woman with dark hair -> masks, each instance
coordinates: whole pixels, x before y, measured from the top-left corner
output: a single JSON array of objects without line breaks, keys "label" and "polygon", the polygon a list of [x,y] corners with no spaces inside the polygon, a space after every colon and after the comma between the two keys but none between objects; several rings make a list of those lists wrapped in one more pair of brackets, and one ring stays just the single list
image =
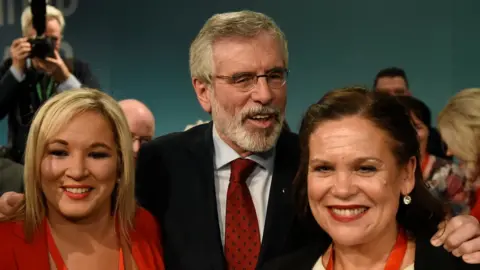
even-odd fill
[{"label": "woman with dark hair", "polygon": [[397,98],[400,103],[405,106],[410,115],[413,125],[417,132],[420,148],[420,161],[422,174],[425,182],[431,193],[436,197],[449,205],[449,214],[454,215],[470,213],[472,199],[474,198],[474,191],[469,184],[464,170],[450,160],[446,160],[429,152],[427,147],[430,134],[430,114],[427,106],[422,101],[410,96],[399,96]]},{"label": "woman with dark hair", "polygon": [[430,239],[437,230],[437,225],[446,218],[443,205],[433,197],[425,186],[419,167],[419,145],[416,132],[405,109],[395,97],[358,88],[350,88],[331,92],[324,96],[320,102],[311,106],[304,117],[300,130],[301,162],[296,181],[296,195],[299,205],[299,211],[305,212],[308,218],[313,218],[332,239],[330,246],[316,244],[284,257],[277,264],[271,265],[273,269],[395,269],[414,270],[431,269],[478,269],[478,265],[470,265],[448,253],[445,249],[433,247],[430,243]]}]

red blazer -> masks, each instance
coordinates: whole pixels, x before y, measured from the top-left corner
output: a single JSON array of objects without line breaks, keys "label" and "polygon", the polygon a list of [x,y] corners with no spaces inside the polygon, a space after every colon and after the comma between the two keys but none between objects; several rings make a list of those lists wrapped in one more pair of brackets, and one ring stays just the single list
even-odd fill
[{"label": "red blazer", "polygon": [[478,188],[476,189],[475,200],[476,200],[474,206],[473,206],[470,214],[475,217],[480,221],[480,188]]},{"label": "red blazer", "polygon": [[[23,222],[10,222],[0,223],[0,270],[28,270],[32,269],[41,270],[50,270],[46,233],[44,229],[38,230],[32,241],[27,243],[25,237],[23,229]],[[142,208],[138,208],[135,219],[135,229],[131,231],[130,235],[131,239],[131,249],[133,257],[139,270],[147,269],[150,270],[164,270],[163,253],[159,231],[159,227],[155,219],[149,212]]]}]

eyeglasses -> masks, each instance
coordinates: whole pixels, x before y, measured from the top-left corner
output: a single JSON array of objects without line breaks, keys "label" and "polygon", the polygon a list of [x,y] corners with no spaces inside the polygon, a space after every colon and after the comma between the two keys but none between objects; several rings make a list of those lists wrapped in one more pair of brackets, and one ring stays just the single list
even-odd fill
[{"label": "eyeglasses", "polygon": [[138,144],[143,144],[148,142],[152,140],[151,139],[150,137],[145,137],[132,135],[132,139],[135,143],[137,141],[140,143]]},{"label": "eyeglasses", "polygon": [[215,78],[222,79],[226,80],[228,83],[233,85],[243,90],[250,90],[255,87],[257,83],[259,78],[264,77],[266,80],[269,87],[273,89],[277,89],[285,85],[287,77],[289,72],[288,69],[282,68],[276,68],[271,70],[264,74],[258,75],[254,73],[247,73],[249,72],[242,73],[238,73],[231,76],[217,75],[216,74]]}]

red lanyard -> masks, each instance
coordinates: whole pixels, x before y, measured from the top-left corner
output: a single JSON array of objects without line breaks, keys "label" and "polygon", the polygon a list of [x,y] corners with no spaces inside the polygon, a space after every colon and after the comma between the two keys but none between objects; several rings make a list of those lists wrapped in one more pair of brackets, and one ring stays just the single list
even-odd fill
[{"label": "red lanyard", "polygon": [[[46,224],[47,242],[49,252],[53,259],[55,263],[56,267],[57,270],[68,270],[55,243],[51,233],[50,227],[46,221],[45,222]],[[123,270],[125,269],[124,264],[124,260],[123,251],[121,247],[120,246],[119,253],[119,270]]]},{"label": "red lanyard", "polygon": [[422,172],[425,172],[427,166],[429,162],[430,156],[428,153],[423,159],[421,164],[421,168]]},{"label": "red lanyard", "polygon": [[[391,252],[384,269],[387,270],[399,270],[402,264],[405,255],[407,250],[407,237],[404,230],[400,230],[398,234],[396,242]],[[333,270],[333,266],[334,262],[333,263],[334,251],[332,247],[326,270]]]}]

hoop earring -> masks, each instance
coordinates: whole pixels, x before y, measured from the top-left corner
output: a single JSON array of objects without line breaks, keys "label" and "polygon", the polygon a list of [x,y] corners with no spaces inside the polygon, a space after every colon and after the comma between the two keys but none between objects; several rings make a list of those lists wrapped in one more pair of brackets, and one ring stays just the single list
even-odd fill
[{"label": "hoop earring", "polygon": [[410,204],[412,200],[410,196],[409,195],[405,195],[403,198],[403,202],[405,205],[409,205]]}]

